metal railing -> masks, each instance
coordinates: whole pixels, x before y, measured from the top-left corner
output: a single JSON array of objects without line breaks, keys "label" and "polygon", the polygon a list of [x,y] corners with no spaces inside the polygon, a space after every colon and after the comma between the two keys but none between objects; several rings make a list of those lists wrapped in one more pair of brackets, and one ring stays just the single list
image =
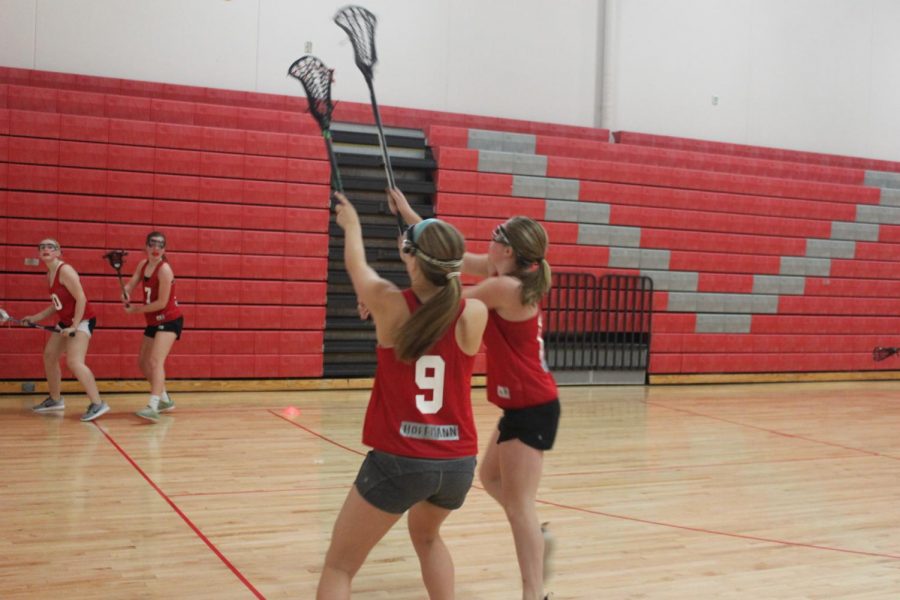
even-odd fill
[{"label": "metal railing", "polygon": [[544,333],[545,357],[550,368],[554,370],[646,370],[648,366],[652,319],[652,302],[653,282],[648,276],[606,275],[599,278],[589,273],[553,273],[553,285],[544,302],[545,329]]}]

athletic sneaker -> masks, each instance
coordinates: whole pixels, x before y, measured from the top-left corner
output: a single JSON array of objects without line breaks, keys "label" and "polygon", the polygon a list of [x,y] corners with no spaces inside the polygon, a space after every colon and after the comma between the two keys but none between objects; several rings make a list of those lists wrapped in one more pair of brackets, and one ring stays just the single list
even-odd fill
[{"label": "athletic sneaker", "polygon": [[158,412],[161,413],[170,411],[175,408],[175,403],[170,397],[168,401],[161,398],[158,405]]},{"label": "athletic sneaker", "polygon": [[91,403],[88,406],[84,414],[81,418],[81,421],[86,422],[91,421],[99,417],[108,412],[110,408],[108,404],[101,401],[99,404]]},{"label": "athletic sneaker", "polygon": [[138,416],[142,418],[153,422],[157,422],[159,418],[159,412],[151,407],[147,406],[140,410],[135,413]]},{"label": "athletic sneaker", "polygon": [[545,582],[549,580],[553,574],[552,561],[555,548],[555,538],[549,530],[548,528],[549,522],[541,523],[541,532],[544,539],[543,568],[543,581]]},{"label": "athletic sneaker", "polygon": [[65,403],[62,397],[58,400],[55,401],[49,396],[39,404],[32,407],[32,411],[36,413],[40,413],[56,411],[63,411],[65,408]]}]

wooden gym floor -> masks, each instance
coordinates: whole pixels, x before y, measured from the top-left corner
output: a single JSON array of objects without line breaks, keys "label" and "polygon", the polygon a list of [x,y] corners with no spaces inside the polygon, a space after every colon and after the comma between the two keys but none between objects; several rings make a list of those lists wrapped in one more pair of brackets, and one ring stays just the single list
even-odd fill
[{"label": "wooden gym floor", "polygon": [[[546,587],[558,599],[836,598],[889,599],[900,597],[900,381],[808,384],[562,388],[563,416],[556,449],[547,455],[538,508],[557,538],[555,576]],[[173,394],[178,408],[153,426],[130,414],[145,402],[144,394],[106,394],[114,410],[91,425],[77,420],[86,402],[82,395],[68,394],[66,415],[36,415],[27,410],[41,396],[0,396],[0,599],[165,598],[312,598],[334,518],[361,461],[360,429],[368,391]],[[464,507],[449,519],[443,530],[457,567],[457,597],[462,600],[506,600],[520,597],[512,538],[502,512],[476,483]],[[401,521],[372,553],[355,581],[355,598],[406,600],[425,598],[417,562]],[[483,442],[499,415],[478,388],[473,396]]]}]

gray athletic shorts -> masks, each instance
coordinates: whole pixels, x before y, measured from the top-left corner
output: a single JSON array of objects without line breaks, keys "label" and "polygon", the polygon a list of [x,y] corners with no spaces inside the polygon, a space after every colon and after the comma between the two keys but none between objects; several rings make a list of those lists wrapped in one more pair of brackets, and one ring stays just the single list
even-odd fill
[{"label": "gray athletic shorts", "polygon": [[373,450],[368,452],[354,483],[361,496],[378,509],[395,514],[402,514],[418,502],[425,500],[439,507],[451,510],[457,509],[462,506],[473,481],[476,462],[475,456],[456,459],[423,459],[404,457]]}]

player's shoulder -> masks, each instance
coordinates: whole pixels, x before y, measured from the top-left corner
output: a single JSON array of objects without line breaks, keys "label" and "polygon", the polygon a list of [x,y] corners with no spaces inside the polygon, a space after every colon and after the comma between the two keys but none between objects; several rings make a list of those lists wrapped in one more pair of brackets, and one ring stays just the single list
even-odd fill
[{"label": "player's shoulder", "polygon": [[158,274],[164,274],[174,276],[174,272],[171,266],[168,261],[162,261],[158,270]]},{"label": "player's shoulder", "polygon": [[60,279],[66,279],[77,278],[78,274],[75,268],[71,264],[64,262],[58,267],[59,271],[58,270]]},{"label": "player's shoulder", "polygon": [[485,292],[495,301],[491,303],[494,306],[501,306],[519,303],[522,282],[517,278],[509,275],[497,275],[486,279],[483,283],[485,286]]}]

